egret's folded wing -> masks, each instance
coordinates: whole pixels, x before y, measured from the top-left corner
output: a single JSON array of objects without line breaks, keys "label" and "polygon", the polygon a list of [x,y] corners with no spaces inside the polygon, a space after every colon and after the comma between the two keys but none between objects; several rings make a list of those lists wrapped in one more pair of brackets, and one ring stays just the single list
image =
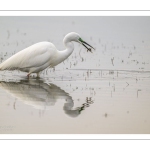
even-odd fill
[{"label": "egret's folded wing", "polygon": [[1,64],[0,63],[0,68],[1,70],[10,69],[10,70],[13,69],[25,68],[36,67],[41,66],[51,59],[55,54],[55,47],[52,43],[46,42],[41,42],[36,44],[35,44],[17,53],[5,61]]}]

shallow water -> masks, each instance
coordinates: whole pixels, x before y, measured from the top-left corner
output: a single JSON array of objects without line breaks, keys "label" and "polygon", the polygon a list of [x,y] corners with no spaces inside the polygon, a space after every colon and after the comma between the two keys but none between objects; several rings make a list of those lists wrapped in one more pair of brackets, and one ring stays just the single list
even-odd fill
[{"label": "shallow water", "polygon": [[[12,76],[5,76],[1,77],[0,88],[0,111],[1,133],[80,133],[150,133],[149,127],[150,123],[149,115],[150,111],[149,107],[150,103],[149,99],[150,95],[150,84],[149,73],[141,72],[137,72],[117,71],[113,73],[109,71],[105,71],[101,70],[97,71],[91,70],[91,74],[87,75],[88,70],[70,70],[68,76],[64,78],[50,77],[49,78],[45,77],[38,79],[32,77],[28,80],[25,76],[20,75],[20,77],[14,75]],[[60,71],[55,71],[55,74],[60,74]],[[83,73],[86,77],[80,77]],[[68,72],[62,72],[66,75]],[[74,79],[70,78],[74,77]]]},{"label": "shallow water", "polygon": [[18,51],[34,43],[45,40],[53,42],[59,49],[63,49],[62,40],[64,35],[71,31],[75,31],[82,35],[87,42],[97,49],[93,53],[89,53],[81,46],[75,43],[75,50],[71,56],[65,61],[53,69],[47,69],[41,72],[39,80],[34,73],[28,80],[25,73],[18,71],[0,71],[0,133],[4,134],[21,133],[66,133],[72,134],[76,133],[80,134],[85,133],[102,134],[131,133],[141,133],[150,134],[150,58],[150,47],[149,43],[150,39],[149,30],[150,21],[149,17],[60,17],[0,17],[1,25],[0,31],[2,36],[0,40],[0,56],[1,62],[11,56]]}]

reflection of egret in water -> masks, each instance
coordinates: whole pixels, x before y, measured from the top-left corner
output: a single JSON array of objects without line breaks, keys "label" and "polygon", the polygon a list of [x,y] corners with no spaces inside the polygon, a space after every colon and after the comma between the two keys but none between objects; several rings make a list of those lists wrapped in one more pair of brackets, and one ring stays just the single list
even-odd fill
[{"label": "reflection of egret in water", "polygon": [[64,108],[63,108],[66,114],[70,115],[70,116],[74,117],[78,116],[81,112],[82,111],[87,107],[91,106],[89,105],[93,103],[93,100],[92,102],[91,97],[89,101],[87,97],[86,99],[86,103],[82,104],[82,106],[77,108],[74,110],[72,110],[72,109],[74,105],[74,103],[72,102],[70,102],[70,100],[66,103],[64,104]]},{"label": "reflection of egret in water", "polygon": [[89,106],[90,102],[86,101],[86,103],[82,105],[82,106],[75,109],[73,109],[74,105],[74,102],[71,96],[59,87],[51,83],[49,85],[41,80],[35,79],[37,80],[21,80],[18,82],[13,81],[9,82],[3,81],[0,82],[0,87],[4,90],[6,91],[14,97],[23,102],[26,104],[30,105],[37,109],[43,110],[47,110],[50,109],[50,106],[54,106],[57,101],[60,100],[65,100],[66,102],[64,105],[63,109],[66,114],[72,117],[77,117],[81,112],[84,108]]}]

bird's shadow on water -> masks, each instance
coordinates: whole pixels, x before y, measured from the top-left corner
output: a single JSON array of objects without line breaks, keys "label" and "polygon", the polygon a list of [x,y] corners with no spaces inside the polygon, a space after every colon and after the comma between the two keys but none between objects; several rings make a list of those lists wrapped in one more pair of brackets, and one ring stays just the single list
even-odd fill
[{"label": "bird's shadow on water", "polygon": [[0,81],[0,88],[4,90],[12,96],[21,101],[25,104],[33,106],[36,109],[42,110],[46,110],[50,109],[50,107],[55,105],[56,102],[61,100],[65,100],[65,102],[63,107],[64,113],[71,117],[75,117],[79,116],[84,109],[89,106],[92,102],[87,100],[86,101],[81,107],[75,108],[74,107],[74,101],[70,95],[62,89],[56,85],[52,83],[45,83],[43,79],[39,78],[30,78],[30,79],[23,77],[24,78],[17,81],[15,80],[13,81],[12,79],[8,81]]}]

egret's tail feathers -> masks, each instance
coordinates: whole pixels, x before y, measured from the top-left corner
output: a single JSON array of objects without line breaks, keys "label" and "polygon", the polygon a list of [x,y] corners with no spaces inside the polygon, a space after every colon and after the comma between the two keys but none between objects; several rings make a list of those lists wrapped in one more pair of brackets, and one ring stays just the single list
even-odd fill
[{"label": "egret's tail feathers", "polygon": [[1,63],[0,66],[0,71],[4,70],[3,67],[3,63]]},{"label": "egret's tail feathers", "polygon": [[2,70],[2,62],[0,65],[0,70]]}]

